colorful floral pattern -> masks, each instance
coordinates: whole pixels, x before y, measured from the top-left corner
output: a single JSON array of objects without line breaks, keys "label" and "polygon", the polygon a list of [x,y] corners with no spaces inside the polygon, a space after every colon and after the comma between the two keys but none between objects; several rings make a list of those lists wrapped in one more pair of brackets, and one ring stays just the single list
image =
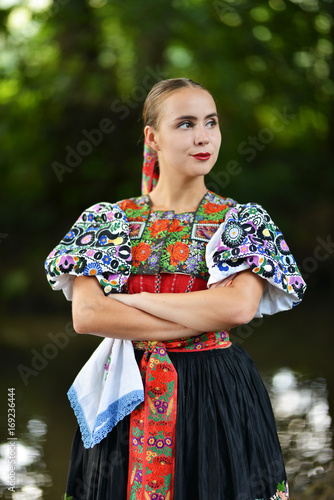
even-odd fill
[{"label": "colorful floral pattern", "polygon": [[123,201],[118,204],[126,214],[129,224],[133,258],[131,274],[157,274],[162,271],[173,273],[179,273],[190,274],[207,280],[209,276],[205,260],[205,248],[207,243],[225,219],[225,215],[234,204],[233,200],[222,198],[208,191],[201,201],[196,211],[177,214],[172,211],[150,211],[150,200],[148,195]]},{"label": "colorful floral pattern", "polygon": [[[289,492],[288,481],[282,481],[282,483],[278,483],[277,485],[277,489],[276,493],[272,496],[271,495],[270,500],[289,500],[290,496],[289,497]],[[258,500],[266,500],[263,498],[259,499],[255,499]]]},{"label": "colorful floral pattern", "polygon": [[210,273],[218,271],[222,279],[245,268],[245,261],[251,270],[282,290],[293,295],[298,299],[293,305],[299,304],[306,289],[306,285],[300,274],[298,267],[280,230],[274,223],[269,215],[260,205],[249,203],[244,205],[237,205],[229,210],[224,223],[219,230],[212,241],[213,251],[208,247],[210,254]]},{"label": "colorful floral pattern", "polygon": [[143,341],[133,342],[135,348],[145,350],[140,366],[140,370],[145,388],[145,400],[131,413],[130,424],[130,431],[128,495],[128,500],[139,500],[143,498],[173,500],[173,486],[175,451],[175,437],[177,406],[177,373],[168,354],[168,351],[184,352],[198,350],[210,350],[220,348],[228,348],[231,344],[226,330],[222,332],[209,332],[192,339],[183,339],[165,342]]},{"label": "colorful floral pattern", "polygon": [[[165,341],[164,345],[167,351],[180,352],[184,352],[198,350],[212,350],[212,349],[229,347],[232,344],[229,340],[229,333],[226,329],[222,331],[212,332],[207,332],[195,337],[170,341]],[[133,343],[135,348],[137,349],[148,350],[148,342],[144,341],[134,341]]]},{"label": "colorful floral pattern", "polygon": [[107,362],[104,366],[104,381],[108,380],[107,379],[107,378],[109,371],[111,360],[111,356],[109,356]]},{"label": "colorful floral pattern", "polygon": [[172,498],[174,458],[173,447],[175,440],[176,403],[177,391],[177,381],[175,369],[163,345],[164,344],[151,343],[152,353],[148,351],[143,356],[140,367],[145,387],[145,401],[138,406],[131,414],[130,454],[129,463],[128,500],[144,499],[143,490],[146,498],[150,499],[159,498]]},{"label": "colorful floral pattern", "polygon": [[131,247],[128,224],[124,213],[117,205],[108,203],[100,203],[85,210],[70,230],[46,259],[45,266],[48,281],[53,288],[57,290],[57,282],[62,275],[78,275],[96,276],[106,295],[115,292],[119,292],[130,274],[131,264]]},{"label": "colorful floral pattern", "polygon": [[145,140],[144,147],[144,155],[142,173],[142,194],[146,194],[150,192],[157,184],[159,177],[159,171],[156,165],[156,155],[152,153]]}]

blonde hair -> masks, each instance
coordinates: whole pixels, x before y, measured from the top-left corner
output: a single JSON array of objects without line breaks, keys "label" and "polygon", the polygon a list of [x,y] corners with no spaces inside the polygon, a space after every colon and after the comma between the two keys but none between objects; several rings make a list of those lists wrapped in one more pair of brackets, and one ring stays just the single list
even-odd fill
[{"label": "blonde hair", "polygon": [[153,129],[158,130],[162,104],[165,99],[173,92],[187,87],[192,88],[199,88],[208,92],[208,90],[201,85],[188,78],[174,78],[160,81],[153,86],[146,98],[144,103],[142,117],[144,122],[144,126],[151,126]]}]

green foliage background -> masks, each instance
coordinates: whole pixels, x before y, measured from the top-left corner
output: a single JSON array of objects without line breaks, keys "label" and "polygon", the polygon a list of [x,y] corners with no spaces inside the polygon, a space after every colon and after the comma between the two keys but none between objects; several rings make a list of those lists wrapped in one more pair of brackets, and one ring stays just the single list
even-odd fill
[{"label": "green foliage background", "polygon": [[[328,387],[330,414],[334,415],[332,308],[334,283],[334,161],[333,0],[0,0],[0,290],[2,393],[9,387],[17,387],[18,417],[18,436],[26,442],[23,425],[38,417],[50,429],[44,447],[45,466],[40,471],[50,471],[52,488],[44,488],[49,498],[59,498],[64,490],[69,452],[75,423],[65,395],[69,385],[100,339],[93,336],[68,340],[69,346],[59,351],[55,359],[47,358],[47,367],[30,376],[27,388],[18,373],[18,363],[31,367],[36,352],[44,353],[56,332],[63,336],[70,319],[70,307],[61,293],[53,294],[45,278],[43,261],[85,208],[99,201],[115,201],[140,194],[142,154],[142,124],[140,119],[143,102],[150,88],[160,79],[185,76],[201,83],[211,91],[217,103],[223,139],[220,157],[207,181],[208,188],[242,202],[255,201],[264,206],[281,229],[309,285],[303,303],[287,315],[266,318],[264,325],[241,334],[239,340],[266,374],[285,366],[311,377],[325,377],[318,383]],[[297,456],[301,463],[312,458]],[[3,430],[7,429],[3,413]]]},{"label": "green foliage background", "polygon": [[[55,301],[44,278],[43,261],[85,207],[99,201],[113,201],[140,194],[142,143],[141,109],[147,91],[159,79],[180,76],[189,77],[207,87],[215,97],[222,123],[223,144],[219,160],[208,180],[208,187],[241,202],[256,201],[264,205],[281,228],[303,271],[308,275],[313,297],[320,297],[322,292],[328,297],[334,278],[331,251],[321,262],[314,257],[318,237],[329,240],[333,231],[333,154],[333,25],[334,5],[332,0],[276,0],[262,1],[240,0],[126,0],[54,0],[0,0],[0,129],[1,209],[0,240],[2,309],[27,312],[55,310]],[[82,142],[102,121],[114,130],[105,134],[87,149]],[[238,162],[237,170],[230,170],[231,161]],[[273,129],[273,124],[284,124],[279,131]],[[62,298],[56,306],[65,306]],[[277,116],[290,116],[282,121]]]}]

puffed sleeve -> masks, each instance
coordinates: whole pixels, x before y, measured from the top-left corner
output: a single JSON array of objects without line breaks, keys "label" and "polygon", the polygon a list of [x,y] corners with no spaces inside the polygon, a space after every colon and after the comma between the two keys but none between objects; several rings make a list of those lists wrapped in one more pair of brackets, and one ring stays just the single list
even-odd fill
[{"label": "puffed sleeve", "polygon": [[115,204],[103,202],[92,206],[83,212],[79,218],[60,242],[48,256],[45,262],[46,273],[48,282],[54,290],[63,290],[65,297],[72,301],[73,283],[76,276],[95,276],[103,288],[105,295],[115,292],[119,292],[127,280],[131,270],[131,247],[128,223],[124,212]]},{"label": "puffed sleeve", "polygon": [[274,223],[269,215],[261,206],[254,203],[249,203],[243,205],[237,204],[227,213],[224,221],[209,242],[206,248],[206,259],[210,276],[207,286],[221,281],[243,270],[250,269],[259,276],[266,280],[266,285],[255,317],[262,317],[264,313],[269,315],[291,308],[300,303],[306,288],[306,284],[302,278],[294,258],[291,253],[282,233]]}]

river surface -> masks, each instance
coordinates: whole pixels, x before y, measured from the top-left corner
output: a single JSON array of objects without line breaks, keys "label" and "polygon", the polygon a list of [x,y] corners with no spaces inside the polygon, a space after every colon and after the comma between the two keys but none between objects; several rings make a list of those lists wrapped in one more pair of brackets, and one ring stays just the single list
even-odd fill
[{"label": "river surface", "polygon": [[[0,492],[1,498],[11,498],[15,500],[62,499],[65,489],[68,461],[72,439],[76,426],[75,418],[66,396],[67,391],[77,373],[101,340],[96,337],[73,335],[70,314],[60,317],[36,316],[3,318],[1,322],[1,385]],[[246,349],[254,359],[269,391],[276,419],[279,437],[285,458],[286,467],[292,492],[302,491],[314,480],[325,476],[333,463],[332,420],[334,413],[334,393],[333,360],[334,335],[330,330],[332,312],[322,306],[309,308],[306,304],[286,313],[254,321],[231,332],[232,339]],[[15,451],[15,494],[9,491],[10,460]],[[10,408],[15,407],[15,423],[8,420],[8,403]]]}]

